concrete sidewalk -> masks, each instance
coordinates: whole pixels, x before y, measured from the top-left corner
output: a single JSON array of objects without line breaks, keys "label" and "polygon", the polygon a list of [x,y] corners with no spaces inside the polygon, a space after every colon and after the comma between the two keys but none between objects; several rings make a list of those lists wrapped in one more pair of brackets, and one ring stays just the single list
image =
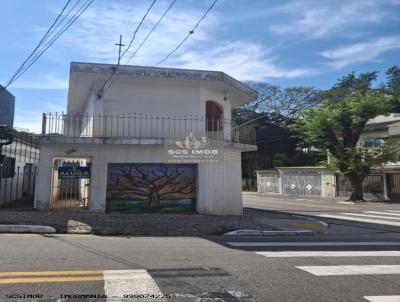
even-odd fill
[{"label": "concrete sidewalk", "polygon": [[0,211],[0,225],[42,225],[54,227],[58,233],[90,234],[105,235],[160,235],[183,236],[220,235],[229,232],[239,230],[288,231],[309,229],[317,233],[323,232],[326,228],[318,222],[288,214],[277,213],[249,208],[244,208],[244,216],[216,216],[192,214],[121,214],[117,213],[109,214],[81,212],[74,212],[70,213],[60,212],[16,211]]}]

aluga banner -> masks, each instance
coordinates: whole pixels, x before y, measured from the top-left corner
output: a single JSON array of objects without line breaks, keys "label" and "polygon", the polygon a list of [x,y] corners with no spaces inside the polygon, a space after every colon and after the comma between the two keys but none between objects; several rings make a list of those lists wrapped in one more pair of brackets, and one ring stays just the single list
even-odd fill
[{"label": "aluga banner", "polygon": [[63,167],[59,167],[58,170],[58,179],[86,179],[90,178],[90,167],[84,167],[76,166],[78,167],[70,166],[65,166]]}]

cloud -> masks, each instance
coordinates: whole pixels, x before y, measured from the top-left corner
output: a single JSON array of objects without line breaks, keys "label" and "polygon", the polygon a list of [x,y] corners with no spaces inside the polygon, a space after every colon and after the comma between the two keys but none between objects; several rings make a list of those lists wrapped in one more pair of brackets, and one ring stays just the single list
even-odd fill
[{"label": "cloud", "polygon": [[321,53],[322,56],[332,61],[327,64],[335,68],[342,68],[351,64],[370,61],[377,58],[384,53],[396,49],[400,49],[400,36],[392,36],[390,37],[382,37],[371,41],[359,43],[337,48],[332,50],[328,50]]},{"label": "cloud", "polygon": [[179,66],[183,66],[187,68],[200,69],[208,68],[208,69],[224,71],[233,76],[239,79],[252,81],[263,80],[271,78],[291,78],[311,75],[317,71],[306,68],[295,68],[291,69],[281,67],[276,64],[273,55],[264,47],[258,44],[246,42],[229,42],[218,45],[214,45],[206,50],[192,50],[182,54],[173,60],[174,65]]},{"label": "cloud", "polygon": [[12,88],[21,89],[47,90],[53,89],[54,90],[64,90],[68,89],[68,79],[60,78],[50,74],[44,74],[46,75],[39,76],[38,79],[24,80],[19,80],[12,84]]},{"label": "cloud", "polygon": [[[237,40],[233,42],[229,40],[217,37],[224,24],[217,10],[213,10],[184,45],[165,62],[163,66],[186,68],[221,70],[236,77],[241,80],[262,80],[270,78],[290,78],[308,75],[312,73],[312,69],[298,68],[287,68],[279,65],[277,57],[273,55],[272,50],[260,44],[250,41]],[[139,2],[136,6],[132,5],[127,6],[121,3],[109,3],[95,6],[80,18],[79,24],[71,29],[62,40],[66,46],[81,51],[87,60],[102,62],[115,63],[117,59],[117,47],[114,45],[117,41],[119,33],[123,34],[123,43],[126,45],[146,7]],[[146,65],[153,66],[170,52],[187,34],[204,12],[205,7],[194,10],[185,6],[179,6],[172,9],[163,20],[131,62],[130,65]],[[127,59],[147,34],[166,8],[168,3],[163,2],[156,5],[143,24],[131,49],[121,63],[125,64]]]},{"label": "cloud", "polygon": [[[42,111],[34,110],[22,109],[17,107],[16,110],[14,125],[15,128],[26,129],[30,132],[37,133],[41,133],[42,121]],[[40,104],[40,107],[46,108],[46,112],[62,112],[66,110],[66,106],[64,101],[56,100],[51,101],[47,101]]]},{"label": "cloud", "polygon": [[391,11],[391,6],[395,6],[400,4],[398,0],[350,0],[346,1],[334,0],[317,1],[313,0],[305,0],[301,1],[291,1],[277,9],[276,13],[286,15],[291,19],[287,22],[270,26],[269,29],[278,34],[302,34],[311,39],[317,39],[326,37],[334,33],[343,32],[347,34],[351,33],[351,28],[361,25],[379,23],[390,16],[395,8]]}]

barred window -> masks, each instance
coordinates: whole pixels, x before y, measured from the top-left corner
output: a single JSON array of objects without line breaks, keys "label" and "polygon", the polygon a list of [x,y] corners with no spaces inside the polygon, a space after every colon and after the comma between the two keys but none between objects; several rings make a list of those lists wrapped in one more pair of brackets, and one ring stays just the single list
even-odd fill
[{"label": "barred window", "polygon": [[15,176],[15,158],[2,156],[0,159],[1,163],[0,168],[0,172],[1,178],[10,178]]}]

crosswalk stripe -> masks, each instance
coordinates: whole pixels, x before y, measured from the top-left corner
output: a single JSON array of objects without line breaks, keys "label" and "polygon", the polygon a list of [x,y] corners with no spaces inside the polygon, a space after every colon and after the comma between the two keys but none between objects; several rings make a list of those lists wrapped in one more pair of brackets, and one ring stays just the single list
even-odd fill
[{"label": "crosswalk stripe", "polygon": [[303,270],[316,276],[332,276],[343,275],[341,276],[350,275],[379,275],[396,274],[400,274],[400,265],[341,265],[343,266],[336,265],[331,266],[296,266],[296,268]]},{"label": "crosswalk stripe", "polygon": [[379,218],[393,220],[400,220],[400,217],[394,217],[378,215],[370,214],[351,213],[350,213],[340,213],[344,215],[354,216],[375,218]]},{"label": "crosswalk stripe", "polygon": [[237,247],[281,247],[302,246],[399,246],[400,244],[399,240],[394,242],[227,242],[229,245]]},{"label": "crosswalk stripe", "polygon": [[343,220],[355,221],[360,222],[364,222],[369,223],[386,225],[395,226],[400,226],[400,222],[395,222],[380,220],[375,219],[371,219],[356,217],[352,217],[348,216],[340,215],[322,214],[324,215],[317,215],[320,217],[336,219]]},{"label": "crosswalk stripe", "polygon": [[400,302],[400,296],[394,295],[392,296],[364,296],[365,299],[371,302]]},{"label": "crosswalk stripe", "polygon": [[135,299],[135,301],[167,301],[161,296],[163,295],[161,291],[156,283],[151,276],[146,270],[142,269],[136,270],[106,270],[103,272],[104,278],[104,287],[105,293],[110,299],[111,302],[113,298],[122,298],[126,295],[151,295],[158,296],[158,298],[150,299],[152,298]]},{"label": "crosswalk stripe", "polygon": [[256,254],[266,257],[271,258],[289,258],[294,257],[292,258],[299,257],[396,257],[400,256],[400,251],[275,251],[271,252],[256,252]]},{"label": "crosswalk stripe", "polygon": [[380,214],[381,215],[397,216],[400,216],[400,213],[389,212],[385,212],[371,211],[365,211],[364,213]]}]

